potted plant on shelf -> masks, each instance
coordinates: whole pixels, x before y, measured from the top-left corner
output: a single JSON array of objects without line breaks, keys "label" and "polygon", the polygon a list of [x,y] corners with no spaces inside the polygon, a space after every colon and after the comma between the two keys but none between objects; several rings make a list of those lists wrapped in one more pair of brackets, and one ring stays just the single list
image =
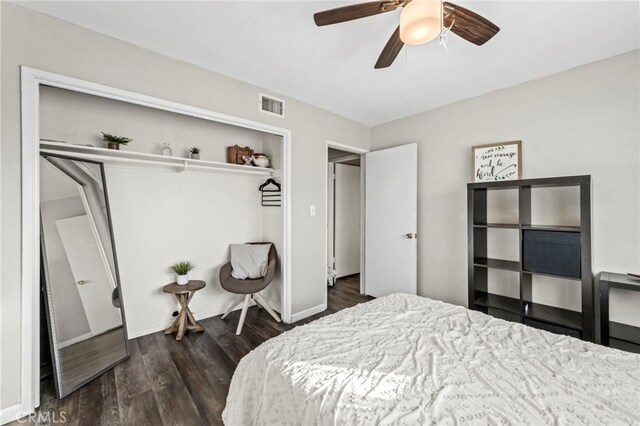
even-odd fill
[{"label": "potted plant on shelf", "polygon": [[171,266],[171,269],[176,273],[177,277],[177,284],[182,285],[186,285],[189,281],[188,276],[188,272],[195,269],[195,265],[188,261],[180,261]]},{"label": "potted plant on shelf", "polygon": [[200,148],[195,146],[190,148],[190,158],[193,159],[199,160],[200,158]]},{"label": "potted plant on shelf", "polygon": [[112,149],[119,150],[121,144],[126,146],[129,142],[132,142],[132,139],[127,137],[116,136],[103,132],[101,132],[103,136],[103,140],[107,142],[107,148]]}]

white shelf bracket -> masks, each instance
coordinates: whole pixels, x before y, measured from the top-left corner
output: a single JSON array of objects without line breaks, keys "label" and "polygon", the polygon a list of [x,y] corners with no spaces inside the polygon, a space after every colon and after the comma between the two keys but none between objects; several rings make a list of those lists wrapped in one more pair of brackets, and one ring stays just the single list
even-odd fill
[{"label": "white shelf bracket", "polygon": [[183,167],[181,171],[182,172],[187,172],[188,170],[188,166],[189,166],[187,161],[183,161]]}]

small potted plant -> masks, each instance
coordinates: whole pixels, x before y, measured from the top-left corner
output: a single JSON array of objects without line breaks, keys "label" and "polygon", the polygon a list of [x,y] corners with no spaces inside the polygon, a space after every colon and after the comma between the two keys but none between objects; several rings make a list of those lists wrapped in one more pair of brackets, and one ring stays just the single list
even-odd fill
[{"label": "small potted plant", "polygon": [[185,285],[189,283],[188,275],[189,271],[195,269],[195,265],[188,261],[180,261],[171,266],[171,269],[176,273],[177,277],[177,284],[181,285]]},{"label": "small potted plant", "polygon": [[103,132],[101,132],[103,136],[103,140],[107,142],[107,148],[110,149],[119,150],[121,144],[126,146],[129,142],[132,142],[132,139],[127,137],[116,136]]},{"label": "small potted plant", "polygon": [[195,146],[190,148],[190,158],[193,159],[199,160],[200,158],[200,148]]}]

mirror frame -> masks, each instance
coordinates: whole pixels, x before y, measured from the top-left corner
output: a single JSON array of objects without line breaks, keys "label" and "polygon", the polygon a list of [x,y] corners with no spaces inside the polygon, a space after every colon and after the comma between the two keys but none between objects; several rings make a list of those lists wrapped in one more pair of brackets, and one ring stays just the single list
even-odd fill
[{"label": "mirror frame", "polygon": [[59,400],[63,398],[130,358],[130,349],[121,283],[120,275],[115,242],[105,170],[103,162],[55,154],[46,154],[40,153],[40,158],[45,158],[51,157],[94,164],[99,166],[101,175],[108,223],[112,249],[117,293],[120,301],[120,308],[125,348],[125,355],[109,366],[84,379],[75,386],[65,387],[60,375],[59,350],[57,341],[55,337],[55,321],[53,315],[53,297],[50,282],[42,220],[40,220],[40,235],[41,271],[40,275],[41,283],[41,288],[44,288],[46,302],[45,307],[47,318],[47,324],[50,340],[50,348],[56,394]]}]

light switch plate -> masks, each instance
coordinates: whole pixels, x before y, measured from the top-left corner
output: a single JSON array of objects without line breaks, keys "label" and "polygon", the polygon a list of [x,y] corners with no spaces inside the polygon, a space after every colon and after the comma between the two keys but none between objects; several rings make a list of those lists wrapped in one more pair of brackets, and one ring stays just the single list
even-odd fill
[{"label": "light switch plate", "polygon": [[314,205],[310,205],[309,212],[310,212],[310,216],[316,216],[316,206]]}]

